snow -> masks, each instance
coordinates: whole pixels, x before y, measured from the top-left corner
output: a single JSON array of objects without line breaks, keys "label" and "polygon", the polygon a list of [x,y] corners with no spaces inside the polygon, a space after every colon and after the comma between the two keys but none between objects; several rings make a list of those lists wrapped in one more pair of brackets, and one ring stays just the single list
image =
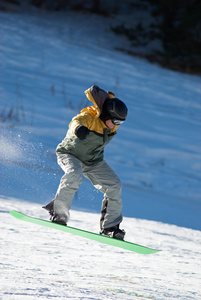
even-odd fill
[{"label": "snow", "polygon": [[[172,72],[138,58],[132,57],[113,50],[119,45],[127,47],[126,42],[122,37],[116,37],[110,30],[112,20],[86,14],[39,13],[34,10],[31,16],[25,12],[7,13],[0,12],[0,33],[1,37],[0,50],[0,65],[1,69],[0,82],[0,132],[0,166],[1,170],[0,191],[0,215],[1,245],[0,258],[1,282],[0,299],[87,299],[200,299],[201,263],[200,259],[201,245],[201,176],[201,138],[201,90],[200,77]],[[123,184],[123,211],[124,219],[122,226],[126,231],[126,240],[162,250],[163,251],[152,255],[140,255],[57,231],[14,219],[9,213],[9,209],[15,209],[32,216],[48,219],[47,213],[40,208],[54,197],[62,173],[56,162],[55,149],[58,143],[64,138],[68,124],[72,118],[80,109],[89,104],[83,92],[94,83],[104,89],[114,91],[117,97],[125,101],[129,108],[128,120],[120,127],[117,137],[106,147],[105,158],[119,176]],[[98,233],[100,207],[102,195],[85,179],[73,202],[70,225]]]},{"label": "snow", "polygon": [[[9,209],[21,210],[30,215],[46,219],[46,212],[41,210],[40,204],[26,202],[13,198],[2,198],[1,207],[1,267],[1,294],[2,299],[34,299],[38,298],[45,299],[53,298],[60,299],[133,299],[140,297],[144,299],[201,299],[200,289],[201,269],[200,253],[201,249],[201,232],[194,230],[151,221],[125,217],[124,222],[129,240],[135,242],[163,249],[161,253],[149,255],[141,255],[117,248],[47,228],[17,220],[7,214]],[[89,228],[95,232],[97,228],[96,224],[99,217],[98,214],[78,211],[73,210],[71,214],[71,225],[80,228]]]}]

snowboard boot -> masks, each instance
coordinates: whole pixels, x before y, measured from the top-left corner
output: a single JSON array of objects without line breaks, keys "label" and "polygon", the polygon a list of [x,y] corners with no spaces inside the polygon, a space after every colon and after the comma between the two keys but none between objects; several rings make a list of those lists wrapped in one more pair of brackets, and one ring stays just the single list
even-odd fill
[{"label": "snowboard boot", "polygon": [[125,231],[120,229],[119,226],[119,224],[115,226],[110,228],[103,229],[101,233],[102,235],[106,235],[106,236],[121,240],[124,240],[125,233],[126,233]]},{"label": "snowboard boot", "polygon": [[41,207],[48,211],[51,217],[50,216],[50,220],[54,215],[54,201],[53,199],[50,203],[44,206]]},{"label": "snowboard boot", "polygon": [[65,215],[58,215],[54,214],[50,219],[52,222],[67,226],[67,219]]},{"label": "snowboard boot", "polygon": [[66,215],[59,215],[55,214],[54,209],[54,200],[55,202],[54,198],[50,203],[42,207],[43,208],[49,212],[50,216],[50,221],[63,225],[67,226],[67,219]]}]

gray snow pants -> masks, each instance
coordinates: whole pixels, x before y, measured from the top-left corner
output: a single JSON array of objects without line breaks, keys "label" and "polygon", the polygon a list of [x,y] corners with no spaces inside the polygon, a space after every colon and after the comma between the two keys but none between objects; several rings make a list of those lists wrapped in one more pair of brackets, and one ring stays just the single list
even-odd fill
[{"label": "gray snow pants", "polygon": [[54,202],[54,210],[55,214],[59,215],[66,216],[67,220],[69,219],[69,211],[71,207],[72,200],[76,191],[79,189],[79,186],[82,182],[82,175],[89,179],[94,186],[96,188],[104,194],[102,210],[104,210],[104,214],[102,216],[101,229],[109,228],[114,226],[118,224],[122,221],[122,208],[121,191],[122,187],[121,182],[110,166],[104,160],[96,164],[88,166],[75,157],[69,154],[63,154],[58,156],[58,163],[65,173],[61,179],[60,184],[57,191]]}]

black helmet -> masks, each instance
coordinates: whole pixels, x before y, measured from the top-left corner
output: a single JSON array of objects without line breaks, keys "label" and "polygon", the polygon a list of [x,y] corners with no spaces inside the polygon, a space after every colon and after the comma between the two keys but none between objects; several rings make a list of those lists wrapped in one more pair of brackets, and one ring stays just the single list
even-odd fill
[{"label": "black helmet", "polygon": [[100,117],[103,122],[105,123],[106,121],[111,119],[112,121],[115,125],[119,125],[123,123],[125,120],[126,119],[128,110],[127,107],[124,102],[123,102],[117,98],[109,98],[111,99],[106,99],[103,105],[102,110]]}]

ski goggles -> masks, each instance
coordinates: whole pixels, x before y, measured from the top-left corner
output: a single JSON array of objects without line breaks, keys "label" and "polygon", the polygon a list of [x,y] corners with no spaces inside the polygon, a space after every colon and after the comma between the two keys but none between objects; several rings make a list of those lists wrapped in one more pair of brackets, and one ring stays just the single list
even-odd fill
[{"label": "ski goggles", "polygon": [[126,120],[121,120],[114,118],[111,119],[111,120],[114,125],[120,125]]}]

